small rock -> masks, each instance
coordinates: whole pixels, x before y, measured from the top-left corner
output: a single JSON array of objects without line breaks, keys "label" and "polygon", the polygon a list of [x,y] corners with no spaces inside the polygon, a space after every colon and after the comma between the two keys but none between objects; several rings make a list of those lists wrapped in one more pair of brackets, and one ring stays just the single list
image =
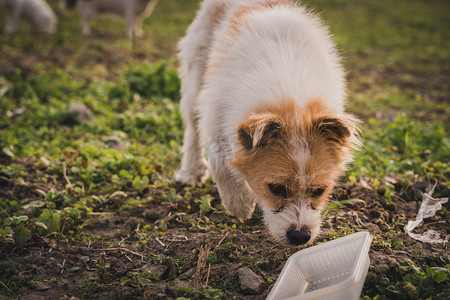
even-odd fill
[{"label": "small rock", "polygon": [[19,116],[23,114],[26,110],[26,108],[22,107],[17,109],[10,111],[12,110],[8,110],[6,113],[7,116],[11,118],[14,118]]},{"label": "small rock", "polygon": [[167,216],[170,211],[170,210],[168,207],[164,206],[160,206],[150,209],[145,209],[142,215],[143,215],[143,217],[149,221],[155,221],[166,216]]},{"label": "small rock", "polygon": [[127,275],[125,274],[127,274],[129,270],[120,266],[119,266],[113,270],[114,274],[118,277],[122,277]]},{"label": "small rock", "polygon": [[196,270],[192,268],[188,270],[184,273],[179,276],[179,279],[182,280],[187,281],[191,279],[192,279],[196,272]]},{"label": "small rock", "polygon": [[92,117],[88,107],[82,103],[76,102],[77,103],[73,103],[69,108],[69,112],[77,114],[80,120],[83,121],[91,121],[92,119]]},{"label": "small rock", "polygon": [[221,213],[222,214],[216,213],[212,213],[210,216],[210,220],[216,223],[221,223],[225,221],[225,215]]},{"label": "small rock", "polygon": [[122,141],[114,139],[110,139],[106,141],[105,142],[106,146],[111,149],[119,149],[117,150],[124,149],[126,147],[125,143],[122,142]]},{"label": "small rock", "polygon": [[166,289],[164,286],[160,285],[150,285],[149,288],[150,293],[146,295],[149,296],[146,298],[150,299],[155,300],[160,300],[167,299]]},{"label": "small rock", "polygon": [[148,272],[152,273],[160,279],[162,279],[167,270],[167,266],[163,265],[146,265],[142,267],[142,270],[148,271]]},{"label": "small rock", "polygon": [[81,268],[82,267],[76,266],[74,267],[69,268],[69,272],[71,273],[79,271]]},{"label": "small rock", "polygon": [[261,293],[262,289],[263,279],[262,281],[261,277],[256,274],[250,269],[246,267],[245,267],[238,269],[239,284],[243,293],[257,295]]},{"label": "small rock", "polygon": [[167,294],[165,299],[169,298],[167,296],[175,297],[176,299],[179,295],[180,297],[180,290],[187,290],[185,289],[193,286],[193,282],[189,281],[185,281],[177,279],[170,282],[170,283],[166,285],[165,293]]},{"label": "small rock", "polygon": [[50,286],[43,282],[36,282],[35,287],[35,289],[39,291],[43,291],[47,290],[51,288]]}]

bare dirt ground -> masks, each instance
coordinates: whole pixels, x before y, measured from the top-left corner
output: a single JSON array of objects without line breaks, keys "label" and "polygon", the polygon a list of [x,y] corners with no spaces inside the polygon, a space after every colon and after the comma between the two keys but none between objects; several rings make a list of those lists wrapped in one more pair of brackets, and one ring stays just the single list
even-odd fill
[{"label": "bare dirt ground", "polygon": [[[189,221],[199,217],[198,207],[188,208],[189,202],[161,202],[152,191],[145,191],[153,200],[146,205],[133,207],[127,215],[92,214],[86,217],[84,231],[69,241],[41,238],[36,238],[21,248],[9,247],[1,251],[1,260],[8,263],[8,271],[16,284],[27,288],[24,299],[51,299],[75,297],[84,299],[125,298],[165,299],[189,295],[187,287],[206,288],[206,286],[218,287],[227,291],[226,298],[238,297],[242,299],[265,299],[287,258],[299,248],[287,247],[272,240],[264,228],[260,217],[254,217],[245,223],[241,229],[210,230],[206,227],[193,230]],[[353,185],[344,185],[335,189],[335,197],[340,200],[352,198],[364,199],[366,203],[352,203],[341,209],[331,210],[328,216],[324,217],[323,230],[317,241],[329,240],[353,231],[367,231],[376,237],[383,232],[389,235],[392,231],[392,239],[387,245],[384,239],[374,241],[369,254],[371,260],[370,271],[385,278],[401,278],[406,272],[403,268],[405,258],[413,260],[418,251],[430,256],[436,253],[448,253],[446,247],[436,244],[425,244],[414,240],[404,234],[393,234],[403,231],[402,224],[415,218],[419,207],[419,195],[425,191],[426,184],[418,183],[405,193],[413,200],[406,203],[397,203],[390,202],[373,190]],[[242,290],[236,271],[244,266],[251,266],[253,271],[264,281],[257,291]],[[437,216],[426,220],[423,229],[433,228],[443,234],[449,231],[448,215],[440,212]],[[142,244],[145,224],[153,226],[162,222],[167,226],[163,235],[148,239]],[[205,215],[214,224],[233,224],[233,220],[225,215],[212,212]],[[11,186],[3,177],[0,181],[3,194],[17,194],[19,187]],[[379,282],[379,276],[368,276],[364,289],[373,289]],[[204,262],[205,252],[214,251],[214,257]],[[148,277],[136,281],[132,277],[147,273]],[[183,197],[187,189],[177,186],[178,192]],[[24,200],[29,201],[36,196],[31,193]],[[110,208],[121,204],[112,202],[107,204]],[[442,191],[446,186],[438,186],[436,192]]]},{"label": "bare dirt ground", "polygon": [[[146,200],[124,208],[125,197],[119,196],[92,205],[92,213],[83,213],[81,225],[67,224],[64,237],[33,235],[31,240],[19,247],[13,244],[1,244],[0,258],[0,299],[16,298],[31,299],[163,299],[180,297],[210,299],[265,299],[289,256],[301,249],[280,244],[272,240],[263,225],[261,213],[256,212],[252,219],[242,224],[217,208],[221,201],[212,182],[198,190],[172,183],[167,187],[128,192],[127,198],[139,197]],[[443,267],[450,264],[448,245],[422,243],[407,236],[402,229],[408,220],[415,220],[423,195],[435,182],[422,179],[406,186],[395,176],[378,180],[392,184],[400,201],[390,201],[384,195],[384,190],[360,181],[356,184],[346,182],[335,188],[331,202],[356,198],[366,203],[352,202],[330,211],[323,218],[322,231],[316,243],[330,240],[358,231],[368,231],[375,237],[369,253],[371,262],[363,293],[372,297],[380,293],[387,299],[420,299],[424,298],[411,283],[402,279],[411,272],[407,260],[423,267]],[[123,37],[120,31],[99,30],[91,37],[82,39],[75,22],[63,26],[64,32],[56,40],[42,35],[37,36],[41,41],[39,48],[32,39],[20,39],[0,34],[0,78],[25,81],[44,70],[63,70],[78,79],[88,81],[94,76],[116,81],[129,61],[137,63],[171,57],[176,53],[175,42],[147,42],[160,36],[152,32],[147,41],[137,41],[134,50],[129,52],[129,42],[117,43]],[[15,200],[17,207],[43,198],[36,190],[65,190],[66,180],[61,174],[51,174],[53,182],[45,184],[21,183],[0,172],[0,197],[9,204]],[[370,89],[375,82],[382,80],[396,82],[401,87],[407,89],[409,84],[401,72],[371,68],[359,73],[350,69],[349,78],[355,90],[362,93]],[[416,73],[410,81],[414,89],[419,84],[428,84],[424,90],[437,89],[437,94],[430,97],[432,101],[445,103],[448,98],[447,74],[439,74],[433,78]],[[444,237],[450,230],[450,223],[448,209],[439,211],[434,217],[426,219],[418,231],[435,229]],[[0,166],[18,164],[32,177],[40,163],[35,159],[16,157],[12,159],[0,151]],[[237,270],[249,267],[260,281],[254,289],[245,288]],[[435,196],[450,197],[448,185],[442,179],[435,188]],[[450,284],[447,278],[441,285],[443,289],[432,299],[449,299]],[[211,194],[211,211],[202,210],[199,202],[191,201]],[[364,118],[374,117],[390,121],[392,117],[389,112],[365,115],[361,112]],[[447,123],[444,104],[432,114]],[[414,113],[419,121],[430,118],[428,111],[418,111]],[[177,199],[168,199],[167,189],[174,189]],[[33,210],[15,210],[32,217]],[[400,296],[398,291],[408,291]]]}]

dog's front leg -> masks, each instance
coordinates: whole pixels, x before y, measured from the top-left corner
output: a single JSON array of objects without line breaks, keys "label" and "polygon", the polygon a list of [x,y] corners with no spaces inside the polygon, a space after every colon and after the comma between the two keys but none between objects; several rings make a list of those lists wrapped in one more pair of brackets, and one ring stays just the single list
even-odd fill
[{"label": "dog's front leg", "polygon": [[90,23],[96,14],[96,8],[89,2],[82,2],[81,13],[82,11],[82,33],[87,36],[91,34]]},{"label": "dog's front leg", "polygon": [[185,126],[184,137],[182,151],[182,163],[181,168],[175,175],[175,180],[184,184],[197,185],[201,185],[208,179],[209,175],[198,128],[198,121],[197,100],[205,67],[205,60],[203,59],[202,52],[195,48],[191,49],[188,44],[188,49],[184,55],[181,55],[181,64],[180,73],[182,78],[180,108],[182,113]]},{"label": "dog's front leg", "polygon": [[127,34],[129,38],[131,38],[136,34],[135,29],[135,24],[136,18],[133,14],[134,12],[129,9],[126,14],[127,30]]},{"label": "dog's front leg", "polygon": [[15,32],[16,26],[21,14],[22,10],[22,5],[21,3],[17,3],[12,9],[11,14],[5,28],[6,33],[11,34]]},{"label": "dog's front leg", "polygon": [[142,38],[144,36],[144,32],[142,28],[143,21],[143,17],[142,15],[140,16],[136,16],[134,20],[134,32],[136,36],[137,37]]},{"label": "dog's front leg", "polygon": [[209,176],[207,169],[206,161],[203,154],[203,149],[200,142],[199,134],[196,129],[191,120],[186,120],[186,128],[184,132],[184,137],[182,151],[183,156],[181,169],[175,174],[175,180],[178,182],[195,186],[203,184],[207,180]]},{"label": "dog's front leg", "polygon": [[228,139],[220,138],[207,145],[208,153],[208,168],[211,175],[217,186],[223,204],[227,210],[242,221],[251,218],[253,212],[255,207],[256,199],[255,195],[242,176],[229,165],[232,155],[231,145]]},{"label": "dog's front leg", "polygon": [[135,36],[138,37],[142,37],[143,32],[141,32],[137,29],[139,21],[138,13],[139,11],[139,6],[138,1],[130,1],[130,3],[129,4],[125,6],[124,16],[126,21],[127,27],[127,35],[130,39],[131,38]]}]

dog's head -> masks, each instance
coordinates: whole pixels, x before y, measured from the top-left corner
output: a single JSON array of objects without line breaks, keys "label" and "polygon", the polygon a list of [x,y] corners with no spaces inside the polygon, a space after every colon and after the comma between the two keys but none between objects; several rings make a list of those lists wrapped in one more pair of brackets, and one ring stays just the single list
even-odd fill
[{"label": "dog's head", "polygon": [[267,107],[250,115],[238,128],[238,140],[239,146],[235,153],[231,165],[241,173],[258,197],[260,206],[264,212],[264,219],[271,233],[276,239],[296,245],[311,243],[320,230],[321,216],[320,211],[323,207],[338,177],[351,157],[351,150],[357,145],[356,126],[357,120],[350,115],[342,113],[336,115],[329,111],[322,101],[316,100],[309,103],[305,108],[301,108],[291,101],[285,101],[280,106]]}]

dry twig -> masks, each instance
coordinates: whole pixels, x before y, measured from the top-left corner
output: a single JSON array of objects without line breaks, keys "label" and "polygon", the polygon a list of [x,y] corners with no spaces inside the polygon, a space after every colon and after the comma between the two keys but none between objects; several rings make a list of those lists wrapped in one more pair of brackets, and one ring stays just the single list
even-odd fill
[{"label": "dry twig", "polygon": [[126,248],[121,247],[117,247],[115,248],[108,248],[98,249],[94,249],[92,250],[99,251],[125,251],[135,255],[141,257],[142,262],[144,258],[144,255],[140,253],[130,250]]},{"label": "dry twig", "polygon": [[71,190],[73,189],[73,186],[70,180],[67,175],[66,165],[64,163],[63,165],[63,174],[64,178],[66,181],[68,189]]},{"label": "dry twig", "polygon": [[159,238],[155,238],[156,240],[161,246],[166,247],[166,246]]},{"label": "dry twig", "polygon": [[[199,285],[201,285],[203,290],[206,287],[209,277],[210,267],[210,263],[209,265],[206,276],[206,285],[202,284],[204,276],[206,265],[210,250],[210,246],[208,245],[202,245],[200,249],[198,257],[196,273],[195,278],[195,282],[194,286],[197,294],[197,292],[199,288]],[[198,297],[198,295],[195,296]]]},{"label": "dry twig", "polygon": [[221,244],[226,238],[229,234],[231,232],[227,231],[220,241],[218,243],[214,249],[214,251],[218,249],[218,248]]}]

